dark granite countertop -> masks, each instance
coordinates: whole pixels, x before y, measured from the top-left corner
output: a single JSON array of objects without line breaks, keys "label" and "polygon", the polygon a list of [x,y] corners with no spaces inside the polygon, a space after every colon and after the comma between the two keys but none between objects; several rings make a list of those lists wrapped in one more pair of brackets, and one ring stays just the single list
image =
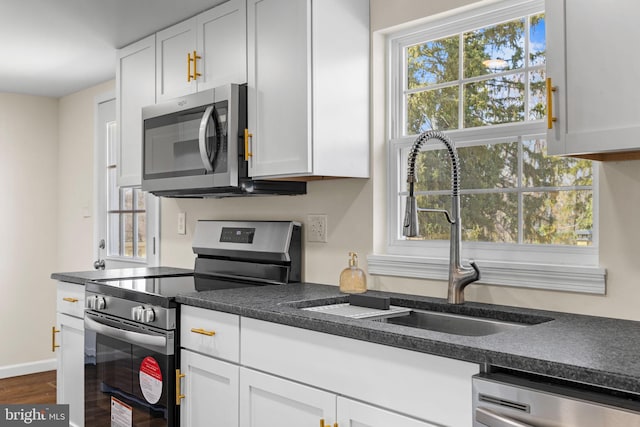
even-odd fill
[{"label": "dark granite countertop", "polygon": [[440,311],[451,310],[464,314],[478,314],[504,320],[517,320],[529,323],[544,322],[516,330],[483,336],[461,336],[366,320],[360,320],[303,310],[299,308],[347,301],[347,296],[334,286],[303,283],[297,284],[219,290],[178,295],[177,301],[185,304],[356,339],[482,364],[529,372],[631,393],[640,394],[640,322],[468,302],[460,306],[450,306],[442,299],[384,292],[368,291],[369,294],[391,297],[391,304]]},{"label": "dark granite countertop", "polygon": [[112,269],[71,272],[52,273],[51,278],[55,280],[79,284],[83,284],[87,281],[92,280],[111,280],[135,278],[157,277],[164,276],[177,276],[193,274],[193,270],[180,268],[168,267],[144,267],[140,268],[134,268]]}]

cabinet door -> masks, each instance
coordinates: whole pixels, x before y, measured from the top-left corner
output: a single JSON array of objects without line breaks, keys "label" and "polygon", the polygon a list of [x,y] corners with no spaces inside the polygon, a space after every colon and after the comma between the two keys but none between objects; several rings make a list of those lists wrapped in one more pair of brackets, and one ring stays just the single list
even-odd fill
[{"label": "cabinet door", "polygon": [[116,103],[116,111],[119,135],[119,148],[117,169],[118,173],[118,186],[133,186],[141,184],[142,141],[142,107],[155,104],[155,34],[117,51],[116,85],[117,94]]},{"label": "cabinet door", "polygon": [[547,73],[557,90],[552,96],[553,114],[557,119],[548,133],[549,153],[554,154],[582,154],[640,150],[640,105],[637,101],[639,93],[636,84],[637,76],[640,69],[640,57],[630,53],[635,51],[635,38],[628,36],[637,32],[637,18],[640,14],[640,3],[635,0],[613,0],[609,2],[594,2],[587,7],[579,0],[546,0],[547,56]]},{"label": "cabinet door", "polygon": [[248,115],[249,131],[252,135],[250,146],[249,175],[259,177],[308,174],[312,173],[311,142],[311,71],[310,0],[248,0],[247,10],[248,56]]},{"label": "cabinet door", "polygon": [[193,62],[189,61],[189,57],[193,57],[193,53],[196,49],[196,19],[195,17],[156,33],[156,66],[157,74],[156,91],[157,101],[159,102],[195,92],[197,88],[196,80],[188,77],[193,73]]},{"label": "cabinet door", "polygon": [[182,426],[197,427],[219,426],[230,427],[238,426],[239,367],[235,365],[186,350],[181,350],[181,371],[185,376],[182,380],[181,392],[184,396],[181,402],[180,418]]},{"label": "cabinet door", "polygon": [[245,368],[240,368],[240,427],[286,427],[319,426],[322,420],[328,425],[333,425],[335,421],[336,406],[336,398],[334,394]]},{"label": "cabinet door", "polygon": [[197,61],[197,71],[202,74],[197,79],[197,90],[200,91],[230,83],[243,84],[247,82],[246,9],[246,0],[230,0],[216,7],[197,16],[197,51],[202,58]]},{"label": "cabinet door", "polygon": [[75,317],[64,314],[58,313],[56,329],[58,330],[56,341],[59,346],[56,350],[57,368],[57,386],[56,391],[58,404],[69,404],[69,426],[84,426],[84,323],[82,318]]},{"label": "cabinet door", "polygon": [[359,402],[354,401],[343,397],[338,397],[337,402],[337,418],[339,426],[376,427],[434,427],[437,425],[421,421]]}]

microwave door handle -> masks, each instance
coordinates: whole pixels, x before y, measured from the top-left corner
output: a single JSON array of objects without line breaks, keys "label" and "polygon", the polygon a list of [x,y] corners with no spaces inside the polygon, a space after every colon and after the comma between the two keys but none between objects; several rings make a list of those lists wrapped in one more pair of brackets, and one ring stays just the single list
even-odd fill
[{"label": "microwave door handle", "polygon": [[124,330],[103,324],[85,316],[84,322],[87,329],[109,337],[125,341],[131,344],[136,344],[144,346],[156,347],[161,352],[165,351],[167,344],[167,337],[151,335],[130,331]]},{"label": "microwave door handle", "polygon": [[[212,105],[207,107],[205,111],[200,124],[199,133],[199,149],[201,158],[204,166],[207,172],[213,172],[213,165],[212,165],[207,152],[206,141],[207,126],[210,118],[212,117],[213,113],[214,106]],[[214,131],[215,133],[215,126]]]},{"label": "microwave door handle", "polygon": [[488,427],[536,427],[529,424],[527,424],[502,415],[483,407],[478,407],[475,411],[475,418],[476,422]]}]

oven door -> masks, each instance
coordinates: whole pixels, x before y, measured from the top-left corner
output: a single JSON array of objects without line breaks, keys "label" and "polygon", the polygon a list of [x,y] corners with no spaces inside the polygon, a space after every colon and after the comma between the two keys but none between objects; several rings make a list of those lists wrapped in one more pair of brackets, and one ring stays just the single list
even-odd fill
[{"label": "oven door", "polygon": [[177,425],[175,398],[175,364],[174,331],[167,331],[130,322],[104,314],[86,311],[85,318],[85,423],[89,426],[154,426],[161,427]]}]

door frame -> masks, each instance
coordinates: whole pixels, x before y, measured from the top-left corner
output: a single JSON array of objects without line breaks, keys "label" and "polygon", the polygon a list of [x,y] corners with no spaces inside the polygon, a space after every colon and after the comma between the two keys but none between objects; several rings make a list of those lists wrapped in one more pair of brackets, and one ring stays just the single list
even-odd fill
[{"label": "door frame", "polygon": [[94,214],[93,225],[93,260],[104,259],[107,263],[107,268],[121,268],[152,267],[160,265],[160,198],[155,196],[147,197],[147,242],[148,248],[146,262],[120,259],[107,256],[106,249],[100,250],[97,245],[102,235],[107,236],[106,224],[106,206],[97,197],[101,194],[99,174],[102,168],[100,152],[103,148],[99,142],[100,127],[99,122],[99,105],[116,99],[115,90],[111,90],[94,97],[93,179],[93,210]]}]

